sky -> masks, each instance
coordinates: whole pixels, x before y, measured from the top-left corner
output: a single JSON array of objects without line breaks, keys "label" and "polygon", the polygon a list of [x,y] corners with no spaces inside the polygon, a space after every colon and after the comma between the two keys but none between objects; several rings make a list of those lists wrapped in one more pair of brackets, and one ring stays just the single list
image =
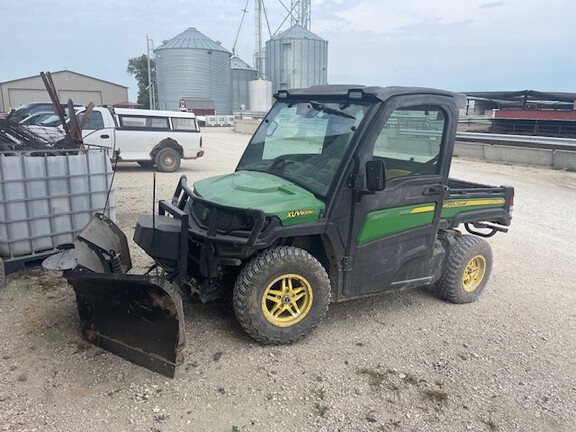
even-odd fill
[{"label": "sky", "polygon": [[[400,85],[433,87],[456,91],[497,91],[529,89],[543,91],[576,92],[576,2],[563,0],[312,0],[311,31],[328,41],[328,81],[332,84]],[[0,0],[0,19],[2,34],[0,45],[0,82],[66,69],[129,87],[129,100],[136,101],[137,87],[135,79],[126,72],[128,59],[147,53],[146,37],[151,38],[155,47],[193,26],[229,50],[233,48],[242,59],[252,65],[255,41],[253,0]],[[271,34],[287,29],[289,23],[283,23],[290,0],[265,0]],[[265,25],[264,41],[271,37]]]}]

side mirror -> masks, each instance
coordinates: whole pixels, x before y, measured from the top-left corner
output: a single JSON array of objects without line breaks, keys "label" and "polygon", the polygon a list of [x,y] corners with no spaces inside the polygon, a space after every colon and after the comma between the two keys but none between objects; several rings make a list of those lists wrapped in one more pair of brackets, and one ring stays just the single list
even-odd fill
[{"label": "side mirror", "polygon": [[371,160],[366,163],[366,186],[369,191],[374,192],[384,190],[386,181],[385,174],[385,166],[384,161],[380,160]]}]

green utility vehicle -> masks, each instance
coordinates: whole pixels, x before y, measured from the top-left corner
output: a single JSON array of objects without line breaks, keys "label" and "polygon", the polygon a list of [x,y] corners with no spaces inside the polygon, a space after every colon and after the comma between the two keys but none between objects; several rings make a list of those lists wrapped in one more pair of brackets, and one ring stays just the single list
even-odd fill
[{"label": "green utility vehicle", "polygon": [[[425,88],[342,86],[319,86],[303,89],[278,91],[275,103],[249,143],[234,173],[197,181],[192,187],[182,176],[171,201],[160,200],[158,214],[140,216],[133,239],[155,260],[159,275],[129,275],[130,259],[126,239],[114,224],[99,214],[75,240],[74,248],[51,260],[49,267],[62,269],[75,290],[85,337],[96,344],[170,377],[179,361],[183,341],[181,291],[204,302],[231,296],[238,322],[251,337],[264,344],[290,344],[308,335],[323,319],[330,303],[401,289],[435,284],[443,298],[456,303],[472,302],[484,291],[492,266],[492,252],[485,239],[510,225],[514,190],[508,186],[492,187],[448,178],[460,108],[465,103],[465,95]],[[457,228],[463,227],[471,234],[464,234]]]}]

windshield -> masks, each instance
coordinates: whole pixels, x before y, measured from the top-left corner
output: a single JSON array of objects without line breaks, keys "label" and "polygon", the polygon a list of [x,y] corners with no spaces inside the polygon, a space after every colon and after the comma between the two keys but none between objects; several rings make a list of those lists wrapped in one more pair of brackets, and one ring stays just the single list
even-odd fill
[{"label": "windshield", "polygon": [[369,105],[363,104],[344,104],[337,102],[308,101],[306,102],[277,102],[266,117],[261,126],[251,140],[238,165],[237,170],[246,170],[267,172],[287,179],[318,195],[325,196],[341,164],[355,131],[367,112]]}]

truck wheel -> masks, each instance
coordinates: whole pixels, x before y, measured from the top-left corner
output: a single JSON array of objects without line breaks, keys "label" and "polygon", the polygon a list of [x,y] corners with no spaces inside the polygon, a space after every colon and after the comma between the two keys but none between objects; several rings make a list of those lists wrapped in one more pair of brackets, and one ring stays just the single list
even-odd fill
[{"label": "truck wheel", "polygon": [[454,303],[467,303],[475,301],[480,296],[486,285],[491,272],[492,264],[492,252],[489,243],[479,237],[467,235],[463,235],[455,238],[448,253],[448,255],[442,275],[436,284],[441,296],[445,299]]},{"label": "truck wheel", "polygon": [[242,327],[253,339],[265,344],[290,344],[305,337],[320,323],[327,311],[331,295],[330,282],[327,274],[320,262],[305,250],[289,246],[282,246],[266,250],[255,257],[245,266],[238,277],[234,288],[233,303],[235,314]]},{"label": "truck wheel", "polygon": [[181,158],[178,152],[171,148],[165,148],[160,150],[157,154],[155,158],[155,164],[159,171],[164,172],[175,172],[180,166],[181,162]]},{"label": "truck wheel", "polygon": [[150,168],[154,166],[154,161],[144,160],[142,161],[137,161],[138,164],[142,167],[146,168]]}]

